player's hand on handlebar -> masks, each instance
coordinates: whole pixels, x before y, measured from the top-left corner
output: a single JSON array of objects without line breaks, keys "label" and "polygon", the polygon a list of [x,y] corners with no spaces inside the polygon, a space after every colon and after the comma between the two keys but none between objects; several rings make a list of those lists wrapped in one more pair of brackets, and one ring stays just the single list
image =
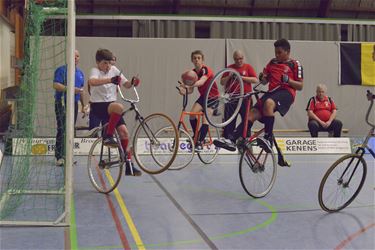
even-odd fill
[{"label": "player's hand on handlebar", "polygon": [[117,76],[115,76],[111,78],[111,83],[116,84],[114,85],[119,85],[121,81],[121,76],[119,75]]},{"label": "player's hand on handlebar", "polygon": [[259,78],[258,76],[259,81],[262,85],[266,85],[268,83],[267,76],[262,72],[260,73],[259,74]]},{"label": "player's hand on handlebar", "polygon": [[178,89],[180,95],[185,95],[187,90],[186,87],[180,86],[175,87]]},{"label": "player's hand on handlebar", "polygon": [[136,87],[140,84],[140,80],[137,76],[133,76],[131,80],[131,85]]},{"label": "player's hand on handlebar", "polygon": [[237,75],[235,73],[231,73],[229,80],[233,82],[233,81],[237,80]]},{"label": "player's hand on handlebar", "polygon": [[366,95],[368,100],[370,101],[375,99],[375,95],[373,94],[371,94],[373,93],[368,90],[367,91],[367,94]]}]

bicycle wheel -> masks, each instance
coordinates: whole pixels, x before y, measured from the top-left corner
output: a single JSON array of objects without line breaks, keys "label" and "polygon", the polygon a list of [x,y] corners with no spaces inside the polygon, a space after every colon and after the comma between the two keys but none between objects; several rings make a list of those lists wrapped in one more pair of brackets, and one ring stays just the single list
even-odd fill
[{"label": "bicycle wheel", "polygon": [[190,133],[186,132],[183,128],[179,128],[179,141],[180,145],[177,145],[178,149],[178,152],[174,161],[169,168],[169,170],[179,170],[184,168],[190,164],[194,157],[194,153],[195,149],[193,140],[189,134]]},{"label": "bicycle wheel", "polygon": [[213,162],[217,156],[220,149],[221,148],[217,148],[213,143],[213,139],[220,139],[220,136],[219,129],[214,127],[210,126],[207,135],[203,144],[203,150],[202,152],[198,152],[198,156],[201,161],[206,164],[209,164]]},{"label": "bicycle wheel", "polygon": [[277,167],[274,152],[268,153],[262,149],[254,143],[248,147],[244,149],[241,154],[239,165],[239,175],[241,184],[246,193],[252,197],[257,198],[263,197],[269,193],[275,183],[277,171]]},{"label": "bicycle wheel", "polygon": [[156,113],[150,115],[143,119],[135,131],[133,141],[133,147],[134,157],[139,167],[144,171],[150,174],[157,174],[166,170],[173,163],[179,148],[173,145],[179,145],[179,138],[177,129],[172,120],[166,115],[160,113]]},{"label": "bicycle wheel", "polygon": [[[204,101],[204,112],[209,124],[213,125],[212,126],[220,128],[225,126],[235,119],[239,111],[242,104],[244,91],[244,85],[242,79],[240,75],[236,70],[229,68],[225,68],[217,73],[211,81],[206,91]],[[222,85],[221,81],[223,77],[227,77],[228,75],[231,76],[229,80],[227,80],[226,84]],[[220,96],[213,98],[216,91],[216,85]],[[211,111],[214,109],[214,112]]]},{"label": "bicycle wheel", "polygon": [[125,159],[123,159],[122,148],[121,150],[120,146],[115,148],[104,146],[102,146],[102,137],[95,140],[90,149],[88,159],[88,172],[89,178],[92,184],[96,190],[102,193],[108,193],[114,190],[118,185],[120,181],[123,169]]},{"label": "bicycle wheel", "polygon": [[365,160],[360,155],[354,154],[348,154],[338,159],[326,172],[320,184],[318,195],[319,203],[322,209],[328,212],[335,212],[341,210],[349,205],[359,193],[364,183],[367,172],[367,165]]}]

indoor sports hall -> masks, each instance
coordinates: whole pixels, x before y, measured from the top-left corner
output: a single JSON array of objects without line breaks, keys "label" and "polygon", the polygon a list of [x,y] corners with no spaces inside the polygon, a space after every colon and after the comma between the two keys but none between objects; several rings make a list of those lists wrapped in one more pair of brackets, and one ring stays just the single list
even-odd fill
[{"label": "indoor sports hall", "polygon": [[[375,2],[371,0],[299,0],[188,0],[5,0],[0,2],[0,236],[0,249],[270,249],[375,249],[375,138],[375,21]],[[264,145],[269,127],[268,120],[255,121],[249,131],[241,130],[242,136],[231,142],[226,133],[229,123],[242,124],[241,112],[246,111],[247,122],[253,118],[248,100],[259,102],[257,97],[271,95],[273,82],[297,90],[285,117],[275,112],[270,151]],[[336,119],[342,122],[339,136],[334,132],[320,131],[318,137],[312,136],[307,122],[313,120],[311,99],[320,102],[318,89],[325,91],[324,105],[332,107]],[[238,57],[253,68],[255,76],[235,69]],[[266,76],[275,73],[268,69],[286,64],[290,69],[273,78]],[[183,73],[194,69],[198,76],[192,83],[186,84]],[[109,104],[99,112],[105,118],[93,126],[101,102]],[[279,52],[277,42],[285,38],[291,48]],[[289,56],[285,63],[279,60],[278,53],[284,52]],[[218,141],[233,147],[223,148],[218,146]],[[260,115],[268,118],[265,108]],[[103,101],[99,95],[107,91]],[[273,102],[280,106],[283,99]],[[201,136],[206,125],[207,135]],[[256,79],[248,84],[248,77]]]}]

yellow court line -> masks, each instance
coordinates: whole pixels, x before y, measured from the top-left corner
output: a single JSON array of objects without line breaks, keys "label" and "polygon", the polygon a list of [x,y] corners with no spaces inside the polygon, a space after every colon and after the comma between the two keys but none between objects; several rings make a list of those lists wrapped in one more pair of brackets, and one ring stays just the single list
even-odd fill
[{"label": "yellow court line", "polygon": [[[139,250],[144,250],[146,249],[138,232],[129,212],[122,197],[117,188],[115,188],[114,191],[115,196],[118,203],[121,209],[122,213],[123,214],[134,240]],[[114,181],[109,171],[105,170],[106,175],[112,186],[114,183]]]}]

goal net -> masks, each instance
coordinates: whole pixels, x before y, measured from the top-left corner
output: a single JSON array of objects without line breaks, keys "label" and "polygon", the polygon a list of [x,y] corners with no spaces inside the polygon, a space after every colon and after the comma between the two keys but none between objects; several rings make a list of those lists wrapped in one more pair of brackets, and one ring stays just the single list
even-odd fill
[{"label": "goal net", "polygon": [[[56,167],[55,162],[54,150],[56,131],[56,124],[53,80],[55,68],[67,64],[66,56],[67,52],[67,32],[68,0],[27,0],[26,4],[24,26],[24,56],[22,66],[22,79],[14,106],[12,125],[6,137],[5,151],[0,170],[0,225],[65,225],[69,223],[66,219],[66,215],[69,211],[66,201],[68,197],[66,190],[67,176],[65,167]],[[54,18],[57,14],[60,18]]]}]

